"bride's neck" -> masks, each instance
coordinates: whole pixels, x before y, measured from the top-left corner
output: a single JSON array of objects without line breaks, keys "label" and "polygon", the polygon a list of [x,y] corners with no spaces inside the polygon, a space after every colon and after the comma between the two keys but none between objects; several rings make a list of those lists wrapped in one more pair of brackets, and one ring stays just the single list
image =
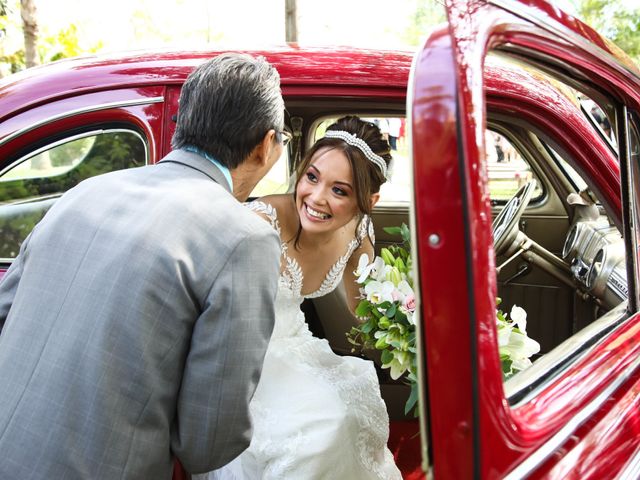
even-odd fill
[{"label": "bride's neck", "polygon": [[298,240],[298,244],[301,249],[317,249],[330,242],[336,232],[328,232],[325,234],[310,234],[304,230],[301,230],[300,235]]}]

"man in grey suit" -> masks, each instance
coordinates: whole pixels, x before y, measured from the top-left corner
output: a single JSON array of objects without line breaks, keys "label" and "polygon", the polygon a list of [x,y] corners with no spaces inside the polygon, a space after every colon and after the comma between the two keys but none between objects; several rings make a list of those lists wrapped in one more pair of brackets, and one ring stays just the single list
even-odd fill
[{"label": "man in grey suit", "polygon": [[207,472],[228,463],[249,445],[251,433],[248,405],[256,386],[274,320],[274,305],[279,269],[279,241],[272,227],[240,204],[283,152],[284,108],[277,71],[263,59],[227,53],[205,63],[190,75],[182,90],[173,151],[158,164],[94,177],[65,193],[32,232],[0,285],[0,479],[170,479],[175,456],[189,472]]}]

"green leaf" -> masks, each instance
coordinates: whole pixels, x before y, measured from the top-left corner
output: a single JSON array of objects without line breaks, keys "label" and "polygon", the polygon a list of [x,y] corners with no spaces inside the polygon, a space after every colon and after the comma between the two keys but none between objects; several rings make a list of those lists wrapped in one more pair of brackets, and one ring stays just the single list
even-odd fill
[{"label": "green leaf", "polygon": [[385,317],[391,319],[395,316],[397,308],[396,304],[394,303],[395,304],[391,304],[389,308],[387,309],[385,313]]},{"label": "green leaf", "polygon": [[387,233],[391,235],[400,235],[401,233],[401,227],[394,226],[396,227],[384,227],[383,230]]},{"label": "green leaf", "polygon": [[404,313],[399,309],[397,309],[395,313],[395,320],[396,322],[406,326],[411,326],[405,313]]},{"label": "green leaf", "polygon": [[367,334],[371,332],[375,326],[373,321],[371,320],[369,320],[360,327],[360,329],[362,332]]},{"label": "green leaf", "polygon": [[383,364],[387,364],[391,362],[393,359],[393,354],[388,350],[383,350],[381,356],[381,361]]},{"label": "green leaf", "polygon": [[356,308],[355,313],[358,317],[363,317],[367,316],[367,315],[371,309],[371,305],[368,300],[364,299],[362,300],[361,300]]},{"label": "green leaf", "polygon": [[388,346],[386,339],[386,335],[384,336],[383,336],[378,339],[377,340],[375,344],[375,348],[379,350],[383,350],[387,348]]},{"label": "green leaf", "polygon": [[502,358],[502,356],[501,355],[501,360],[502,370],[504,375],[508,375],[511,373],[512,369],[512,360],[508,358]]},{"label": "green leaf", "polygon": [[[411,388],[411,392],[409,397],[405,405],[405,409],[404,411],[405,415],[409,413],[416,404],[418,399],[418,388],[417,383],[412,383]],[[418,412],[416,409],[415,416],[418,416]]]},{"label": "green leaf", "polygon": [[410,231],[408,227],[404,222],[401,226],[401,234],[404,242],[409,243],[410,239]]}]

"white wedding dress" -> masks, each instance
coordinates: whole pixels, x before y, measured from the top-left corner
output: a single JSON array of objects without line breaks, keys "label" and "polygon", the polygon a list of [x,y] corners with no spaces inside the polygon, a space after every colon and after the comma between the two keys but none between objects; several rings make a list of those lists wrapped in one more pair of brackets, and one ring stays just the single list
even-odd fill
[{"label": "white wedding dress", "polygon": [[[359,358],[338,356],[331,349],[327,341],[312,336],[301,311],[303,274],[296,260],[287,256],[287,245],[282,243],[282,258],[285,268],[280,277],[276,303],[276,316],[274,329],[266,354],[260,381],[250,406],[254,427],[253,437],[249,448],[227,466],[201,477],[210,480],[269,479],[305,480],[310,479],[352,480],[367,479],[402,479],[388,448],[389,420],[385,405],[380,395],[379,385],[373,363]],[[353,238],[347,251],[330,270],[320,288],[306,298],[320,297],[334,290],[340,281],[347,262],[359,243]],[[248,207],[267,216],[280,235],[275,208],[260,201],[254,201]],[[367,222],[363,221],[359,236],[364,239]]]}]

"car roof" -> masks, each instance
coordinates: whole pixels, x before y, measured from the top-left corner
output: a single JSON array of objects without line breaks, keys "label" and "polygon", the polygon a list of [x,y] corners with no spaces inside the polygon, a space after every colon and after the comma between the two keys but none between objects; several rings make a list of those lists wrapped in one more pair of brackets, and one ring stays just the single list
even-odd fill
[{"label": "car roof", "polygon": [[55,99],[108,89],[159,85],[182,84],[193,68],[208,59],[223,52],[236,51],[263,56],[277,68],[280,74],[283,91],[289,86],[307,86],[332,87],[338,95],[341,88],[370,87],[400,88],[406,90],[413,54],[409,52],[350,48],[346,47],[320,48],[305,48],[290,45],[271,49],[254,50],[146,51],[79,57],[59,61],[26,70],[8,77],[0,82],[0,113],[0,120]]}]

